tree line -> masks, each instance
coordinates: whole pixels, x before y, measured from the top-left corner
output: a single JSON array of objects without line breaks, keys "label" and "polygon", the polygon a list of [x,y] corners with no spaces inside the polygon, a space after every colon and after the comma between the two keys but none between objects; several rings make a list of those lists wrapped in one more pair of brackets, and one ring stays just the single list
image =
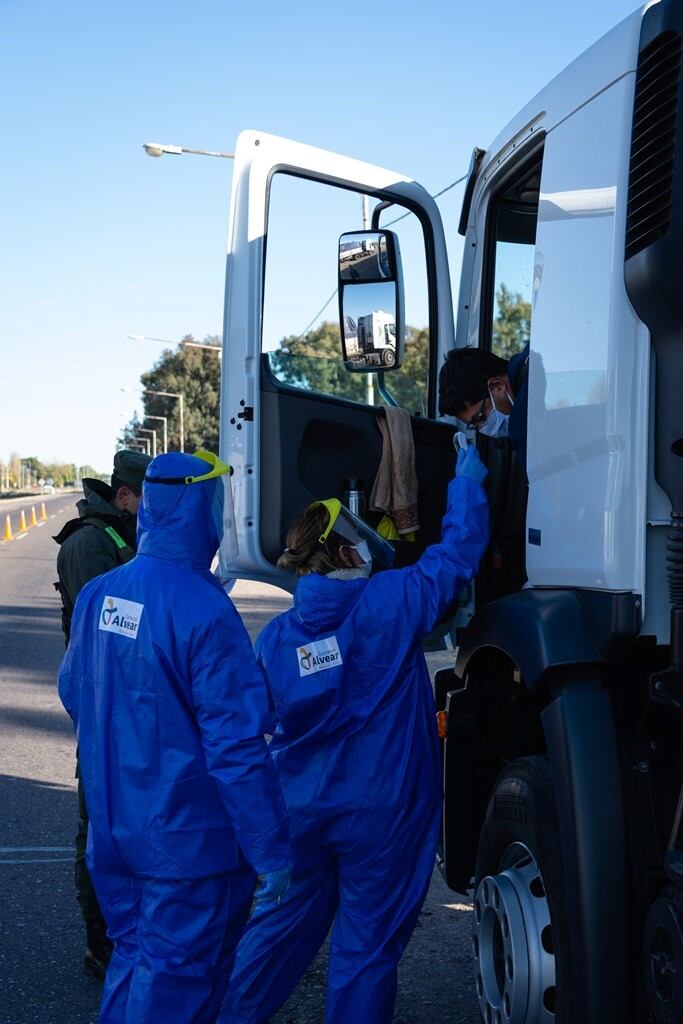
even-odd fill
[{"label": "tree line", "polygon": [[[221,366],[218,352],[187,345],[196,339],[189,333],[180,340],[178,348],[164,350],[151,369],[141,376],[143,410],[140,416],[136,413],[126,425],[118,439],[121,448],[133,444],[141,437],[151,438],[151,433],[139,434],[140,428],[157,431],[158,452],[162,450],[163,425],[157,417],[167,418],[169,450],[180,448],[179,400],[152,393],[163,391],[184,396],[184,448],[191,452],[201,448],[217,452],[219,440],[220,382]],[[340,330],[337,322],[324,322],[302,335],[284,336],[276,350],[267,355],[271,371],[281,382],[334,396],[365,403],[368,395],[366,375],[347,371],[341,359]],[[425,409],[429,376],[429,328],[407,326],[404,362],[399,371],[385,374],[385,386],[401,406],[415,413]],[[495,295],[492,335],[492,350],[506,359],[522,349],[529,340],[531,306],[502,283]],[[219,335],[208,335],[201,344],[216,346],[222,343]],[[381,399],[375,390],[376,402]]]}]

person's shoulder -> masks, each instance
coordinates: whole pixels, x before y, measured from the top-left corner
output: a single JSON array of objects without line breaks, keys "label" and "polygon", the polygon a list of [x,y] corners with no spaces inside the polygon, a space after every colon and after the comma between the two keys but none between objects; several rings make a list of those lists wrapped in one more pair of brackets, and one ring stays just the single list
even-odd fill
[{"label": "person's shoulder", "polygon": [[60,546],[60,554],[63,558],[67,558],[90,551],[115,550],[115,544],[104,529],[86,519],[79,521],[82,523],[69,534]]},{"label": "person's shoulder", "polygon": [[515,354],[509,359],[508,368],[508,374],[513,385],[514,385],[514,378],[528,365],[530,353],[530,342],[527,342],[523,349],[519,352]]}]

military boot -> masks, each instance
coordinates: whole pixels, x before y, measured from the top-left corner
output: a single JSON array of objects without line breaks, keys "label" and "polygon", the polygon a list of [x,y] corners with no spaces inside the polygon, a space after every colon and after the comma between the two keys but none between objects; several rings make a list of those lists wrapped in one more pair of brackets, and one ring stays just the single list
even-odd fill
[{"label": "military boot", "polygon": [[87,934],[87,944],[84,956],[84,969],[86,976],[103,982],[113,949],[113,945],[107,936],[106,932],[99,923],[88,922],[86,926]]}]

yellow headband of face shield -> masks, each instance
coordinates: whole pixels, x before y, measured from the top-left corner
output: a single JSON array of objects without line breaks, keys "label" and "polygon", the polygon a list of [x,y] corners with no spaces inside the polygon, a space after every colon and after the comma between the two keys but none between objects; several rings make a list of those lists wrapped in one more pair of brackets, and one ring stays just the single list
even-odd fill
[{"label": "yellow headband of face shield", "polygon": [[307,507],[310,509],[321,507],[325,507],[329,515],[329,522],[326,528],[319,538],[319,543],[324,545],[337,520],[342,507],[341,500],[332,498],[313,502]]},{"label": "yellow headband of face shield", "polygon": [[231,474],[232,470],[230,466],[213,453],[204,450],[200,450],[192,454],[197,458],[208,464],[211,467],[207,473],[197,475],[182,477],[168,477],[166,478],[145,476],[145,482],[152,483],[175,485],[184,484],[190,484],[204,482],[226,474]]},{"label": "yellow headband of face shield", "polygon": [[205,450],[199,450],[194,453],[194,456],[209,464],[211,468],[207,473],[200,475],[185,478],[185,482],[189,484],[192,483],[202,482],[227,474],[231,474],[231,468],[228,464],[224,462],[215,454]]}]

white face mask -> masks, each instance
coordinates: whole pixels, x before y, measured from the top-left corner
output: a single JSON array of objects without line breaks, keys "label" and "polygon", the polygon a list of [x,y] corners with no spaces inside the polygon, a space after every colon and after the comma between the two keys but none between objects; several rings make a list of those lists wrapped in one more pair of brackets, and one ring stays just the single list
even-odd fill
[{"label": "white face mask", "polygon": [[[479,433],[489,437],[508,437],[509,415],[504,414],[496,408],[495,401],[492,393],[489,388],[489,396],[493,407],[491,412],[485,422],[479,429]],[[514,405],[514,400],[506,391],[506,396],[513,407]]]}]

